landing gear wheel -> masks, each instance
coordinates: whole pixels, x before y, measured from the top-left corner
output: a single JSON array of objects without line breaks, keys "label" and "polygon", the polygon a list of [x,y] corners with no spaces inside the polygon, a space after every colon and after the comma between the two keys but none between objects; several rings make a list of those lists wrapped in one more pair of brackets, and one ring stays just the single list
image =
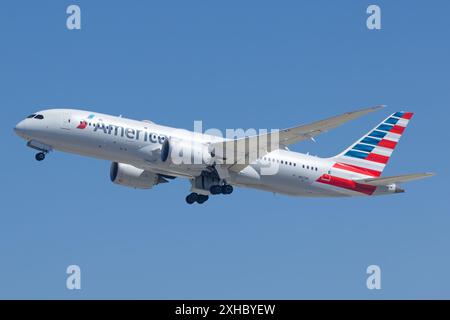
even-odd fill
[{"label": "landing gear wheel", "polygon": [[39,154],[38,152],[35,156],[35,159],[38,161],[43,161],[45,158],[45,153],[41,152]]},{"label": "landing gear wheel", "polygon": [[222,187],[219,185],[214,185],[210,187],[210,193],[213,195],[221,194],[222,192]]},{"label": "landing gear wheel", "polygon": [[193,193],[189,194],[186,198],[186,202],[189,204],[192,204],[197,201],[197,200],[199,196],[197,193]]},{"label": "landing gear wheel", "polygon": [[205,202],[209,199],[209,196],[205,195],[198,195],[197,199],[197,203],[201,204]]},{"label": "landing gear wheel", "polygon": [[223,185],[221,188],[221,192],[225,195],[231,194],[233,191],[233,187],[230,185]]}]

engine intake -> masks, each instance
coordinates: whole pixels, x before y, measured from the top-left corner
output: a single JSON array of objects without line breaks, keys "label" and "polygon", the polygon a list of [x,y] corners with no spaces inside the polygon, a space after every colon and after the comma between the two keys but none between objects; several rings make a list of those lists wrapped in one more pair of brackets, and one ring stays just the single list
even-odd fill
[{"label": "engine intake", "polygon": [[158,183],[167,182],[167,181],[155,173],[138,168],[131,165],[121,163],[113,162],[110,169],[110,178],[113,183],[120,185],[138,189],[149,189],[158,184]]}]

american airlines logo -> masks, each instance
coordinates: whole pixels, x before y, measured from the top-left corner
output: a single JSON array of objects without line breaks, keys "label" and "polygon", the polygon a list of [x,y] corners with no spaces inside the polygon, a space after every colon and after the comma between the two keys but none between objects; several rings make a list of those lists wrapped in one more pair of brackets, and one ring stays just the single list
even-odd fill
[{"label": "american airlines logo", "polygon": [[[93,132],[101,132],[105,134],[123,137],[128,139],[135,140],[142,140],[145,142],[157,143],[162,144],[166,138],[166,136],[150,132],[149,131],[120,126],[119,125],[105,124],[99,119],[97,123],[93,124],[94,127]],[[90,115],[86,120],[81,121],[77,128],[80,129],[84,129],[90,124],[88,120],[94,119],[94,115]]]},{"label": "american airlines logo", "polygon": [[88,125],[88,121],[86,121],[89,120],[93,119],[95,115],[93,114],[92,114],[88,116],[86,120],[82,120],[78,126],[77,125],[77,129],[85,129]]}]

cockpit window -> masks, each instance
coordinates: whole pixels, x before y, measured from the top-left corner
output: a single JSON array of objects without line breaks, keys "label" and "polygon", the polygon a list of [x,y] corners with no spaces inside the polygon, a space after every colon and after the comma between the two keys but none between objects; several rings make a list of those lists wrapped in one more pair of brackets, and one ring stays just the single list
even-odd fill
[{"label": "cockpit window", "polygon": [[40,114],[32,114],[27,117],[28,118],[33,118],[41,120],[44,119],[44,116]]}]

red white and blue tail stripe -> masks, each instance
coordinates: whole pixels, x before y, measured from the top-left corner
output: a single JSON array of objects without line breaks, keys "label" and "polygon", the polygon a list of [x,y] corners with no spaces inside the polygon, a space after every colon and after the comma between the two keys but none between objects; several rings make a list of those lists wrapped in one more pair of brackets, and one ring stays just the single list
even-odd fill
[{"label": "red white and blue tail stripe", "polygon": [[333,159],[337,162],[333,165],[333,169],[337,169],[343,173],[372,177],[379,177],[390,158],[413,114],[412,112],[396,112],[391,115],[376,127],[343,152]]}]

